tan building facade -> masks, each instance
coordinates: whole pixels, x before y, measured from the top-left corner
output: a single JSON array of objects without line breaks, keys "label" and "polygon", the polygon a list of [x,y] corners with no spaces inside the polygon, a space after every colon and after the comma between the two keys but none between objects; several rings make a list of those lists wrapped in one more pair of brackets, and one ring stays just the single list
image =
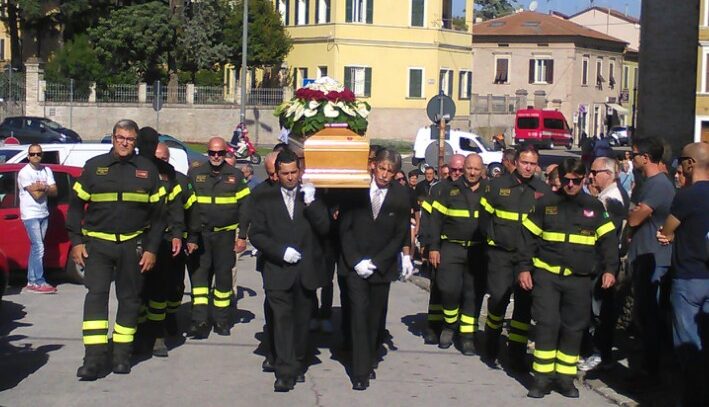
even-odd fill
[{"label": "tan building facade", "polygon": [[697,81],[696,112],[694,138],[695,141],[705,141],[709,142],[709,0],[702,0],[700,8],[699,35],[699,44],[697,54]]}]

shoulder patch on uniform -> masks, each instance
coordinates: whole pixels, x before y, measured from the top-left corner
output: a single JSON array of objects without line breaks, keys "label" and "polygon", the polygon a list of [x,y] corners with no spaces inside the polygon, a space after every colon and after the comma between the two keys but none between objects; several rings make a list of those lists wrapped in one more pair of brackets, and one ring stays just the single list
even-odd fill
[{"label": "shoulder patch on uniform", "polygon": [[584,209],[583,212],[583,216],[589,218],[591,218],[595,216],[595,211],[594,211],[590,209]]},{"label": "shoulder patch on uniform", "polygon": [[161,181],[168,181],[168,177],[167,174],[160,174],[159,177]]},{"label": "shoulder patch on uniform", "polygon": [[138,178],[148,179],[149,172],[146,170],[136,170],[135,175]]},{"label": "shoulder patch on uniform", "polygon": [[456,188],[457,189],[452,189],[449,194],[449,196],[453,197],[454,196],[458,196],[460,194],[460,190]]},{"label": "shoulder patch on uniform", "polygon": [[485,192],[490,192],[491,190],[491,185],[489,184],[488,183],[485,187]]},{"label": "shoulder patch on uniform", "polygon": [[206,182],[207,178],[207,175],[197,175],[195,179],[195,181],[201,183]]},{"label": "shoulder patch on uniform", "polygon": [[549,206],[545,207],[545,214],[548,215],[557,215],[558,213],[558,207],[556,206]]},{"label": "shoulder patch on uniform", "polygon": [[96,175],[100,176],[104,176],[108,174],[109,170],[109,167],[97,167],[96,171]]},{"label": "shoulder patch on uniform", "polygon": [[608,213],[609,212],[604,211],[603,213],[603,217],[604,219],[608,219],[610,217]]},{"label": "shoulder patch on uniform", "polygon": [[586,236],[592,236],[596,233],[592,230],[584,229],[583,228],[580,232],[581,235]]},{"label": "shoulder patch on uniform", "polygon": [[535,191],[534,196],[535,200],[537,200],[544,196],[544,193]]},{"label": "shoulder patch on uniform", "polygon": [[225,180],[225,182],[231,184],[235,184],[236,182],[236,176],[227,176]]},{"label": "shoulder patch on uniform", "polygon": [[509,188],[503,188],[499,189],[499,195],[502,196],[510,196],[511,192],[511,189]]}]

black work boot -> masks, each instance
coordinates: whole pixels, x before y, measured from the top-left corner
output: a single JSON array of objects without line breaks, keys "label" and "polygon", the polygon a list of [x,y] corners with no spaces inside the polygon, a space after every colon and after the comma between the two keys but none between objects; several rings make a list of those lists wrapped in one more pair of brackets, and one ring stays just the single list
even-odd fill
[{"label": "black work boot", "polygon": [[188,330],[187,335],[188,337],[192,337],[194,339],[204,339],[208,337],[210,332],[211,328],[206,321],[198,322],[193,321]]},{"label": "black work boot", "polygon": [[467,335],[463,337],[462,337],[460,342],[461,348],[461,352],[463,355],[470,356],[474,356],[476,353],[475,345],[473,336],[471,335]]},{"label": "black work boot", "polygon": [[552,383],[551,376],[547,374],[535,373],[534,377],[534,381],[526,397],[533,398],[542,398],[546,395],[550,393],[551,381]]},{"label": "black work boot", "polygon": [[165,327],[167,336],[172,337],[176,336],[179,334],[179,330],[177,321],[176,314],[172,314],[168,313],[166,316],[165,323]]},{"label": "black work boot", "polygon": [[441,332],[439,339],[438,347],[442,349],[446,349],[450,347],[453,343],[454,334],[454,330],[448,327],[444,327]]},{"label": "black work boot", "polygon": [[77,371],[77,377],[85,381],[93,381],[100,377],[105,369],[107,358],[108,345],[88,345],[86,348],[82,366]]},{"label": "black work boot", "polygon": [[515,342],[508,342],[507,348],[508,350],[508,364],[510,369],[516,372],[525,373],[529,371],[529,366],[528,366],[526,357],[527,355],[527,351],[526,344],[523,344]]},{"label": "black work boot", "polygon": [[225,322],[218,322],[214,324],[214,328],[213,328],[215,333],[222,336],[230,336],[230,332],[231,328],[230,324]]},{"label": "black work boot", "polygon": [[152,355],[158,357],[168,357],[168,349],[165,343],[165,339],[163,338],[156,338],[153,347],[152,351]]},{"label": "black work boot", "polygon": [[131,371],[131,364],[130,360],[132,351],[132,344],[128,343],[114,343],[113,348],[113,360],[112,369],[113,373],[118,374],[129,374]]},{"label": "black work boot", "polygon": [[482,361],[489,366],[495,366],[499,350],[500,331],[492,330],[486,330],[484,343],[485,343]]},{"label": "black work boot", "polygon": [[423,333],[423,337],[425,345],[426,344],[437,344],[439,339],[438,336],[439,336],[436,331],[431,327],[426,327],[426,328]]},{"label": "black work boot", "polygon": [[574,385],[574,376],[563,374],[559,374],[558,377],[558,392],[565,397],[572,398],[579,398],[579,393],[578,389]]}]

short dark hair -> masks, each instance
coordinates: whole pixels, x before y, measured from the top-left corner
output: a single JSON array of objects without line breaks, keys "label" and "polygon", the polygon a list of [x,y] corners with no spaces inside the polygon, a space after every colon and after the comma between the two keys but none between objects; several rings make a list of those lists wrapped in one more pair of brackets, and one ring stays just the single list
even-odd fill
[{"label": "short dark hair", "polygon": [[405,172],[400,170],[396,172],[395,177],[400,174],[405,178],[406,178],[406,174],[404,173]]},{"label": "short dark hair", "polygon": [[137,136],[139,132],[139,127],[135,121],[128,119],[120,119],[114,126],[112,131],[112,135],[115,135],[118,129],[122,129],[126,130],[133,131],[136,135]]},{"label": "short dark hair", "polygon": [[32,143],[28,148],[28,153],[33,147],[37,147],[41,149],[39,150],[42,150],[41,145],[37,143]]},{"label": "short dark hair", "polygon": [[382,149],[377,150],[373,162],[378,163],[385,161],[390,161],[393,165],[395,171],[398,171],[401,167],[402,162],[401,157],[399,153],[393,150],[385,148],[380,148]]},{"label": "short dark hair", "polygon": [[275,169],[277,173],[280,169],[281,164],[288,164],[293,162],[297,162],[296,163],[299,169],[300,165],[298,157],[294,152],[289,149],[285,149],[278,153],[275,163]]},{"label": "short dark hair", "polygon": [[664,152],[664,147],[662,142],[659,138],[655,137],[646,137],[639,139],[634,139],[632,143],[633,147],[637,148],[638,153],[647,155],[652,163],[658,163],[662,160]]},{"label": "short dark hair", "polygon": [[288,149],[288,150],[290,149],[288,145],[288,144],[281,142],[279,143],[277,143],[272,149],[272,151],[277,152],[275,151],[279,152]]},{"label": "short dark hair", "polygon": [[517,151],[513,148],[508,148],[503,151],[503,159],[505,159],[509,161],[514,161],[517,155]]},{"label": "short dark hair", "polygon": [[518,161],[522,153],[531,153],[537,156],[538,158],[539,154],[537,147],[534,144],[530,143],[526,143],[519,147],[516,152],[515,157],[515,161]]},{"label": "short dark hair", "polygon": [[577,158],[566,158],[558,167],[559,176],[563,177],[567,174],[572,173],[581,176],[586,176],[586,168],[584,163],[581,159]]},{"label": "short dark hair", "polygon": [[419,173],[419,170],[417,169],[415,169],[408,172],[408,177],[410,177],[414,176],[418,177]]}]

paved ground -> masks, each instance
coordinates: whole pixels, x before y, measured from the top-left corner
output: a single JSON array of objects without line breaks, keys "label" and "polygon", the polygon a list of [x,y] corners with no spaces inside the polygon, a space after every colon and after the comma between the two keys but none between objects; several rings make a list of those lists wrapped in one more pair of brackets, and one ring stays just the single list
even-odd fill
[{"label": "paved ground", "polygon": [[[0,329],[0,406],[89,406],[164,405],[179,406],[202,405],[254,405],[285,404],[303,406],[387,405],[393,406],[476,405],[511,406],[537,405],[552,406],[590,406],[607,405],[608,401],[592,391],[582,388],[580,401],[570,400],[553,393],[542,401],[526,399],[524,383],[528,383],[529,377],[517,379],[508,376],[501,370],[492,370],[481,363],[477,357],[464,357],[453,349],[443,350],[423,344],[418,334],[425,317],[427,293],[411,283],[395,283],[392,288],[387,326],[393,338],[377,373],[378,377],[366,392],[353,392],[339,351],[333,352],[340,340],[338,335],[317,335],[317,358],[306,374],[306,381],[287,394],[276,394],[272,392],[273,374],[261,373],[262,356],[257,354],[263,321],[261,278],[253,271],[254,259],[246,256],[240,262],[239,284],[238,321],[230,337],[211,336],[204,341],[182,340],[175,342],[168,358],[137,361],[130,376],[112,374],[95,382],[79,382],[75,376],[83,351],[80,334],[82,302],[85,289],[79,285],[61,284],[57,295],[40,295],[21,292],[15,286],[3,300]],[[180,316],[185,324],[189,308],[184,304]],[[340,311],[336,293],[335,310]]]}]

